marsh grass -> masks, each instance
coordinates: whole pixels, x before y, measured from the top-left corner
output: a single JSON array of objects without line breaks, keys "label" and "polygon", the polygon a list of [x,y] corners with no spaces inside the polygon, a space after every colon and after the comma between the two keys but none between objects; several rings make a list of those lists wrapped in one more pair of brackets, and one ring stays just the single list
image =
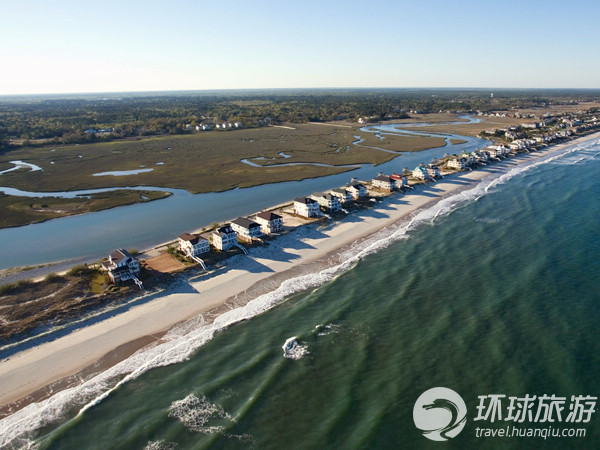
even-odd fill
[{"label": "marsh grass", "polygon": [[[167,136],[89,144],[48,147],[23,148],[0,155],[0,167],[9,166],[8,161],[19,159],[41,166],[43,171],[20,170],[4,174],[0,180],[2,185],[35,192],[50,192],[124,186],[159,186],[184,189],[193,193],[226,191],[234,188],[320,177],[352,170],[345,165],[366,163],[378,165],[393,159],[396,155],[371,148],[376,147],[399,152],[416,151],[445,145],[443,139],[424,136],[385,136],[384,140],[377,139],[373,134],[360,131],[358,125],[351,128],[310,124],[294,124],[292,129],[270,127],[222,132],[214,131],[189,135]],[[169,194],[164,192],[120,190],[93,195],[90,199],[29,198],[0,195],[0,227],[18,226],[64,216],[89,212],[161,198]],[[124,176],[92,176],[101,172],[132,170],[141,168],[153,168],[150,172]],[[314,162],[328,164],[335,167],[299,166],[278,166],[277,163]],[[252,167],[240,161],[264,156],[264,167]],[[360,146],[353,145],[357,134],[366,139]],[[281,151],[291,158],[282,158]]]}]

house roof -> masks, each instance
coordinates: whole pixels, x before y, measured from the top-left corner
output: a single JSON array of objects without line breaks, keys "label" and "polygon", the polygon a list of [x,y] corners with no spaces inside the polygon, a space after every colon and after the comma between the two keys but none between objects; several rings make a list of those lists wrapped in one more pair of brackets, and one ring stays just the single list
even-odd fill
[{"label": "house roof", "polygon": [[330,201],[334,199],[337,201],[339,201],[338,197],[335,196],[330,193],[317,192],[317,193],[312,194],[313,197],[317,197],[326,199],[326,200]]},{"label": "house roof", "polygon": [[228,223],[218,228],[215,232],[217,234],[230,234],[235,233],[235,232]]},{"label": "house roof", "polygon": [[357,190],[364,189],[365,189],[365,186],[363,184],[359,183],[353,183],[346,186],[349,188],[353,188]]},{"label": "house roof", "polygon": [[347,194],[347,190],[344,188],[335,188],[337,189],[332,189],[331,192],[334,192],[339,193],[345,195]]},{"label": "house roof", "polygon": [[391,180],[392,179],[388,176],[384,175],[379,175],[372,180],[375,180],[387,182],[390,182]]},{"label": "house roof", "polygon": [[317,203],[316,202],[314,199],[308,197],[299,197],[294,200],[296,202],[307,204]]},{"label": "house roof", "polygon": [[207,240],[203,238],[198,234],[194,234],[184,233],[179,236],[179,239],[181,239],[185,241],[189,241],[192,245],[195,245],[201,241],[205,240]]},{"label": "house roof", "polygon": [[267,211],[257,214],[257,217],[268,221],[272,221],[275,220],[280,219],[283,217],[279,215],[272,212],[265,212]]},{"label": "house roof", "polygon": [[123,260],[128,258],[132,258],[131,254],[126,250],[121,248],[114,251],[110,254],[111,260],[117,263],[118,263]]},{"label": "house roof", "polygon": [[259,224],[246,218],[243,217],[239,217],[232,222],[233,223],[237,225],[248,229],[257,227],[261,228]]}]

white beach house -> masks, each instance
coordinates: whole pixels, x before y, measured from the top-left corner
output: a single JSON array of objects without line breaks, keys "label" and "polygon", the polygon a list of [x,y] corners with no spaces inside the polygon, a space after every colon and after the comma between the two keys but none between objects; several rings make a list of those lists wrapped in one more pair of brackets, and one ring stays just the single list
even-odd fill
[{"label": "white beach house", "polygon": [[426,166],[426,170],[427,170],[430,177],[430,178],[434,178],[441,177],[441,172],[439,168],[435,165],[430,164]]},{"label": "white beach house", "polygon": [[247,241],[252,241],[253,238],[257,238],[262,235],[261,225],[258,223],[243,217],[240,217],[231,222],[231,227],[237,234],[239,236],[237,237]]},{"label": "white beach house", "polygon": [[220,227],[211,234],[212,244],[216,249],[221,250],[227,250],[231,248],[237,244],[237,235],[236,233],[229,224],[227,224]]},{"label": "white beach house", "polygon": [[345,188],[337,188],[330,191],[329,192],[330,194],[339,198],[341,204],[343,205],[352,202],[353,198],[352,193],[351,195],[350,191]]},{"label": "white beach house", "polygon": [[388,176],[381,174],[380,174],[372,180],[372,184],[374,187],[389,191],[391,191],[396,187],[396,183],[394,179]]},{"label": "white beach house", "polygon": [[412,172],[412,176],[417,179],[424,180],[430,179],[431,178],[427,169],[421,165],[415,168]]},{"label": "white beach house", "polygon": [[408,183],[407,177],[405,177],[397,173],[393,173],[390,177],[391,178],[395,181],[395,185],[396,189],[400,189],[405,187],[409,184]]},{"label": "white beach house", "polygon": [[367,196],[367,188],[363,184],[356,182],[350,182],[346,187],[352,196],[354,200],[359,200],[357,199],[363,198]]},{"label": "white beach house", "polygon": [[450,169],[463,170],[466,168],[466,162],[464,158],[452,158],[454,159],[450,159],[446,164],[446,167]]},{"label": "white beach house", "polygon": [[283,231],[283,218],[279,215],[272,212],[265,212],[267,211],[259,213],[255,218],[255,220],[261,227],[261,229],[264,234],[268,234],[277,233]]},{"label": "white beach house", "polygon": [[114,283],[116,283],[133,279],[140,273],[140,266],[138,260],[134,257],[125,249],[117,249],[109,255],[108,260],[102,263],[102,268],[108,271],[108,275]]},{"label": "white beach house", "polygon": [[299,197],[294,200],[294,209],[295,213],[301,216],[309,218],[312,217],[317,217],[321,216],[319,203],[315,200],[309,197]]},{"label": "white beach house", "polygon": [[341,203],[339,197],[335,196],[330,193],[315,193],[311,195],[312,199],[316,200],[318,204],[330,212],[341,211]]},{"label": "white beach house", "polygon": [[182,233],[178,238],[178,242],[180,250],[186,255],[197,256],[201,254],[210,252],[210,244],[208,240],[202,237],[198,234]]},{"label": "white beach house", "polygon": [[483,162],[488,161],[488,154],[485,152],[481,151],[477,150],[479,151],[474,151],[470,154],[475,158],[476,162]]}]

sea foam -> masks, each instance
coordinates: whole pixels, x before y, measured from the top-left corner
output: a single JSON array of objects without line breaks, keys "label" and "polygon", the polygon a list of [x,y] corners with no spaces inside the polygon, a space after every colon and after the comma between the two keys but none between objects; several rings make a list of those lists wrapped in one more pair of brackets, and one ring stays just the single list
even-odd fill
[{"label": "sea foam", "polygon": [[192,393],[183,399],[173,402],[169,409],[169,417],[173,417],[179,420],[188,430],[205,434],[222,433],[226,429],[225,424],[230,424],[236,421],[219,405],[211,403],[205,396],[199,397]]},{"label": "sea foam", "polygon": [[283,351],[284,351],[283,355],[285,358],[297,360],[302,359],[305,355],[309,353],[307,346],[300,345],[297,340],[296,336],[287,339],[282,347]]},{"label": "sea foam", "polygon": [[[77,386],[61,391],[49,398],[38,403],[31,404],[11,415],[0,420],[0,448],[29,446],[38,429],[66,419],[68,411],[77,405],[81,405],[80,414],[103,400],[121,385],[138,377],[150,369],[177,363],[186,360],[200,347],[212,339],[216,332],[238,322],[248,319],[265,311],[282,302],[292,294],[319,286],[335,278],[351,268],[361,259],[407,237],[409,232],[420,224],[432,222],[438,217],[449,213],[461,204],[481,197],[497,186],[535,167],[555,161],[580,150],[587,150],[599,144],[598,143],[572,147],[515,167],[500,175],[495,174],[485,177],[471,188],[451,194],[432,205],[414,213],[406,220],[402,220],[351,246],[340,254],[338,263],[324,269],[285,280],[277,289],[257,297],[243,306],[230,310],[219,316],[211,323],[207,323],[202,315],[170,331],[159,344],[141,350],[118,364]],[[586,157],[593,158],[596,153],[585,152]],[[197,402],[190,398],[187,402]]]}]

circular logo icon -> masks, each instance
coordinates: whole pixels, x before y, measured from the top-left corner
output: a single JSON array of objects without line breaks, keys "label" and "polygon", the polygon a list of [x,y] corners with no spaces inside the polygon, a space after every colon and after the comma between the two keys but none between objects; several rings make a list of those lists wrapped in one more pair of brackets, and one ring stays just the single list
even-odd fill
[{"label": "circular logo icon", "polygon": [[421,430],[423,435],[429,439],[436,441],[444,441],[456,437],[462,430],[466,423],[466,417],[467,409],[464,401],[459,394],[449,388],[441,387],[434,387],[424,392],[417,400],[413,409],[413,417],[416,427]]}]

